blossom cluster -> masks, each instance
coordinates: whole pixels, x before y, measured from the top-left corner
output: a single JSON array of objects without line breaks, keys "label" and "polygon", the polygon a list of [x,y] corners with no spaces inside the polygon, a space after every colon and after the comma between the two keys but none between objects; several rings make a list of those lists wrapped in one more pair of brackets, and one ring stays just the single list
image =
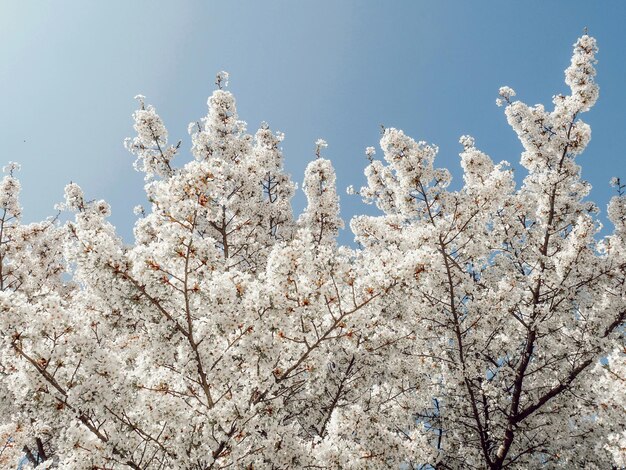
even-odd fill
[{"label": "blossom cluster", "polygon": [[365,187],[349,191],[378,208],[380,214],[355,217],[350,223],[358,248],[340,246],[336,240],[343,225],[333,163],[322,155],[328,144],[320,138],[304,174],[305,211],[296,218],[290,204],[297,187],[284,169],[281,145],[285,136],[263,123],[252,135],[238,115],[235,96],[225,89],[229,74],[220,71],[204,118],[189,124],[192,159],[179,163],[182,144],[170,145],[164,121],[142,95],[133,118],[136,135],[125,142],[144,176],[149,207],[137,206],[133,244],[124,243],[109,220],[110,208],[106,201],[90,200],[79,184],[69,183],[60,209],[74,214],[68,222],[22,223],[16,163],[7,166],[0,187],[0,464],[8,469],[21,459],[38,468],[154,470],[158,469],[293,468],[356,469],[421,468],[607,468],[626,465],[624,327],[626,320],[626,199],[620,185],[607,210],[615,231],[599,240],[598,208],[587,200],[590,191],[577,162],[591,138],[590,127],[579,119],[599,98],[595,77],[596,40],[586,35],[578,40],[565,78],[572,94],[555,96],[553,110],[516,101],[513,89],[501,87],[498,101],[524,149],[520,159],[529,175],[517,186],[507,162],[494,162],[469,135],[460,137],[461,188],[450,190],[451,173],[435,166],[438,148],[391,127],[383,130],[379,151],[368,146]]}]

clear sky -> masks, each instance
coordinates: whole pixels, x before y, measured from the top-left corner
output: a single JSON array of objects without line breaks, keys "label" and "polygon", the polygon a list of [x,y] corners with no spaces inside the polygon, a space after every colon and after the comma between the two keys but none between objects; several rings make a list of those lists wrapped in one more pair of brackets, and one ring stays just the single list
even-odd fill
[{"label": "clear sky", "polygon": [[[309,1],[107,0],[0,0],[0,137],[3,162],[20,161],[25,221],[39,220],[54,214],[53,205],[61,200],[66,182],[79,182],[89,198],[104,198],[112,204],[112,221],[127,241],[132,240],[133,206],[143,202],[143,177],[132,169],[132,158],[123,147],[123,138],[132,135],[133,96],[141,92],[156,107],[169,129],[171,141],[184,140],[182,160],[190,158],[187,124],[206,114],[206,101],[218,70],[231,72],[230,89],[237,98],[240,118],[246,121],[252,134],[262,120],[285,133],[284,152],[287,170],[301,183],[305,165],[314,157],[314,140],[322,137],[330,143],[325,153],[336,166],[343,218],[375,210],[344,192],[347,185],[362,186],[365,146],[378,146],[380,124],[404,129],[412,137],[437,144],[441,151],[436,166],[449,168],[459,183],[459,135],[472,134],[478,146],[496,161],[509,160],[522,178],[518,163],[521,146],[495,102],[499,86],[510,85],[524,102],[550,104],[552,95],[566,91],[563,72],[571,57],[571,46],[586,26],[599,42],[598,82],[601,92],[599,103],[582,118],[592,125],[592,142],[580,159],[584,178],[593,185],[592,198],[604,212],[612,191],[607,182],[613,176],[626,177],[626,1],[561,0],[511,1],[504,0],[358,1],[322,0]],[[293,202],[297,214],[305,205],[301,191]],[[349,244],[352,236],[346,230],[340,239]]]}]

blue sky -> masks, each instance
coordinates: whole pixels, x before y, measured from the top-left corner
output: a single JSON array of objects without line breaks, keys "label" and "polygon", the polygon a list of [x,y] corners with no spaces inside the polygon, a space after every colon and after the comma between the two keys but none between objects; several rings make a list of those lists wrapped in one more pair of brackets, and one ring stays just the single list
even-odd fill
[{"label": "blue sky", "polygon": [[[240,116],[253,132],[263,120],[287,135],[283,146],[287,170],[300,183],[306,165],[314,156],[315,140],[322,137],[330,143],[325,153],[336,166],[344,220],[356,214],[375,211],[344,191],[347,186],[363,184],[364,147],[378,145],[380,124],[404,129],[412,137],[439,145],[438,167],[448,167],[460,182],[459,135],[472,134],[478,146],[496,161],[509,160],[522,176],[518,163],[521,147],[495,102],[499,86],[510,85],[524,102],[550,104],[552,95],[566,91],[562,76],[571,56],[571,46],[586,26],[599,42],[598,82],[601,92],[599,103],[582,118],[592,125],[592,142],[580,159],[584,178],[594,186],[591,197],[604,210],[613,192],[607,181],[613,176],[626,177],[626,152],[621,142],[626,132],[626,1],[473,1],[272,1],[170,1],[0,0],[0,138],[3,162],[20,161],[25,221],[39,220],[54,214],[53,205],[62,199],[64,185],[70,181],[80,183],[89,198],[105,198],[113,207],[112,221],[126,240],[132,240],[133,206],[143,202],[143,177],[132,169],[132,158],[123,147],[123,138],[132,135],[133,96],[141,92],[158,109],[174,142],[183,139],[183,160],[189,157],[188,123],[206,115],[206,100],[212,91],[216,71],[230,71],[230,89],[237,98]],[[293,204],[297,214],[303,209],[304,199],[300,191]],[[353,236],[344,231],[340,240],[349,244]]]}]

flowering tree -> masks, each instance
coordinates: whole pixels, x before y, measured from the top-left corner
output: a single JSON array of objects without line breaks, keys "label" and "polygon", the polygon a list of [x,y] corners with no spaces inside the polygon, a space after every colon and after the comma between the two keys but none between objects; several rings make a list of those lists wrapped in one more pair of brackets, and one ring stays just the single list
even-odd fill
[{"label": "flowering tree", "polygon": [[326,142],[318,140],[316,157],[306,169],[303,186],[309,205],[298,219],[292,215],[290,201],[296,187],[284,172],[280,147],[283,137],[264,124],[251,136],[238,118],[233,95],[223,88],[229,77],[221,72],[205,118],[190,125],[193,161],[176,166],[180,145],[170,145],[162,118],[141,96],[134,116],[136,137],[125,142],[145,176],[149,210],[138,207],[134,244],[126,246],[107,219],[110,207],[103,201],[88,201],[77,184],[68,184],[62,209],[76,214],[70,223],[21,224],[15,164],[7,168],[0,197],[0,413],[0,462],[7,468],[23,454],[32,466],[85,469],[350,468],[604,468],[624,465],[625,432],[623,331],[626,318],[626,197],[618,180],[619,193],[608,206],[615,232],[599,241],[596,206],[584,200],[590,189],[574,160],[590,141],[590,127],[579,118],[595,104],[599,90],[594,82],[595,40],[586,35],[579,39],[565,77],[572,94],[554,97],[554,110],[513,101],[514,90],[501,88],[499,101],[524,147],[521,162],[529,173],[518,189],[505,162],[494,164],[467,135],[461,138],[464,185],[459,191],[449,191],[450,173],[433,166],[438,148],[412,139],[399,130],[385,128],[380,144],[385,160],[375,160],[375,149],[368,147],[367,186],[355,192],[382,211],[379,217],[355,217],[350,224],[359,248],[339,247],[336,241],[341,222],[333,166],[322,154]]}]

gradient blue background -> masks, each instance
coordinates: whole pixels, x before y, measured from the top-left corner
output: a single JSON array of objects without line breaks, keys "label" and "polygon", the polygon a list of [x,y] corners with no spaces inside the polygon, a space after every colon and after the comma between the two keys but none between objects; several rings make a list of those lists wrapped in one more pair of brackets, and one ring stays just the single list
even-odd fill
[{"label": "gradient blue background", "polygon": [[[357,198],[345,195],[346,186],[363,184],[364,147],[378,144],[380,124],[401,128],[416,139],[435,143],[441,148],[437,166],[450,168],[459,186],[459,135],[470,134],[496,162],[504,159],[513,163],[519,180],[524,175],[518,164],[520,145],[495,102],[499,86],[510,85],[524,102],[550,104],[552,95],[566,91],[562,74],[571,57],[571,46],[586,26],[599,42],[598,81],[602,90],[599,103],[583,118],[593,126],[592,142],[581,158],[584,176],[594,187],[591,198],[604,210],[613,190],[607,185],[611,175],[626,177],[624,138],[626,131],[626,2],[620,1],[346,1],[191,1],[0,0],[0,162],[20,161],[25,221],[39,220],[55,213],[53,205],[62,199],[64,185],[71,180],[80,184],[88,197],[108,199],[113,209],[112,221],[126,241],[132,241],[133,206],[144,201],[142,175],[132,170],[132,158],[122,146],[123,138],[132,135],[133,96],[141,92],[156,107],[169,129],[171,141],[183,140],[182,162],[190,157],[187,124],[205,115],[216,71],[230,71],[230,89],[237,96],[240,118],[247,122],[252,133],[264,119],[276,130],[285,131],[284,151],[287,170],[300,183],[305,165],[314,157],[314,141],[321,137],[330,143],[325,153],[336,165],[344,220],[362,212],[376,212]],[[297,214],[305,207],[301,190],[293,202]],[[341,242],[351,243],[352,235],[344,230]]]}]

